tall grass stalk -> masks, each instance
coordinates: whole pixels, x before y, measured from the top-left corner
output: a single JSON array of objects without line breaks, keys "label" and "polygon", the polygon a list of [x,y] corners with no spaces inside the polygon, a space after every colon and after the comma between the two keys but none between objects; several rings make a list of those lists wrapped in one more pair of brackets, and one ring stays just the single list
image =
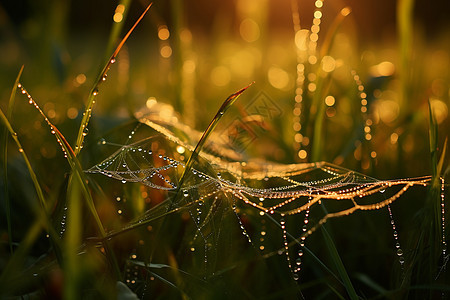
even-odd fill
[{"label": "tall grass stalk", "polygon": [[[322,160],[323,140],[323,125],[325,121],[325,106],[324,99],[327,95],[331,84],[330,75],[322,70],[322,64],[321,62],[316,73],[317,77],[316,90],[313,97],[313,105],[317,106],[317,111],[314,122],[314,130],[311,161],[314,162]],[[324,39],[320,52],[320,58],[322,58],[328,54],[333,41],[340,26],[344,20],[351,12],[350,8],[346,7],[340,11],[334,20]],[[327,78],[329,82],[324,82]]]},{"label": "tall grass stalk", "polygon": [[75,146],[75,155],[77,156],[80,152],[83,147],[84,138],[87,134],[87,130],[88,126],[92,113],[93,107],[95,103],[95,100],[99,92],[99,87],[102,82],[106,80],[106,76],[111,66],[115,61],[116,57],[131,34],[144,17],[152,5],[151,2],[137,20],[118,45],[103,69],[89,94],[88,101],[81,123],[79,128]]},{"label": "tall grass stalk", "polygon": [[[8,189],[8,170],[7,161],[8,153],[7,155],[8,141],[8,128],[5,126],[2,137],[3,145],[0,149],[3,152],[1,156],[3,157],[4,188],[5,204],[7,223],[8,237],[10,252],[12,255],[13,251],[12,231],[11,220],[11,214],[10,201]],[[12,115],[17,87],[19,83],[20,78],[24,68],[23,64],[17,76],[13,87],[11,91],[10,97],[7,110],[6,117],[8,120],[12,120]]]},{"label": "tall grass stalk", "polygon": [[400,88],[400,107],[404,107],[411,96],[409,92],[411,85],[411,56],[413,47],[412,46],[413,24],[413,18],[414,0],[399,0],[397,3],[397,29],[400,41],[399,48],[400,66],[399,70]]}]

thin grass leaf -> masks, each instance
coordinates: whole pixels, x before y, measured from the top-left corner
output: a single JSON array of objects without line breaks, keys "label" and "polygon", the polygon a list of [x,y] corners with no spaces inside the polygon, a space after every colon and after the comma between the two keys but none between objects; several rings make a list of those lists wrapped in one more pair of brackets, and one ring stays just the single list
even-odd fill
[{"label": "thin grass leaf", "polygon": [[326,230],[325,226],[321,226],[321,230],[324,237],[327,248],[331,256],[332,261],[334,262],[337,269],[338,273],[342,280],[345,288],[347,292],[350,299],[355,300],[359,299],[349,277],[341,259],[337,250],[331,237]]},{"label": "thin grass leaf", "polygon": [[413,16],[414,0],[399,0],[397,3],[397,29],[400,41],[399,45],[400,59],[399,77],[401,86],[400,89],[400,106],[403,107],[403,106],[409,98],[409,93],[411,82],[410,78],[411,70],[410,62],[411,62],[412,39],[413,25]]},{"label": "thin grass leaf", "polygon": [[[8,136],[8,130],[5,126],[3,133],[3,138],[2,136],[3,143],[3,147],[1,147],[2,154],[4,165],[4,185],[5,205],[7,222],[8,238],[10,250],[10,253],[13,253],[12,234],[11,216],[10,199],[8,189],[8,175],[7,158]],[[12,120],[12,113],[18,84],[22,73],[24,68],[23,64],[16,79],[13,87],[11,93],[8,105],[6,116],[8,120]]]},{"label": "thin grass leaf", "polygon": [[152,3],[150,3],[145,10],[127,33],[121,41],[113,53],[105,66],[99,76],[94,86],[90,92],[87,105],[82,119],[77,138],[75,146],[75,155],[77,156],[80,152],[83,146],[84,138],[86,134],[86,130],[88,126],[92,113],[94,103],[99,91],[99,87],[102,82],[106,80],[106,76],[111,66],[115,61],[116,57],[131,34],[146,14],[152,5]]},{"label": "thin grass leaf", "polygon": [[81,279],[81,274],[82,274],[80,257],[78,254],[78,247],[81,243],[82,230],[81,213],[81,190],[80,183],[75,177],[70,177],[67,192],[67,212],[68,216],[65,244],[65,258],[64,275],[68,280],[64,280],[64,291],[65,299],[71,300],[80,299],[81,296],[79,286]]},{"label": "thin grass leaf", "polygon": [[225,100],[203,134],[192,153],[187,162],[184,171],[181,176],[179,182],[175,197],[174,198],[174,202],[183,184],[186,176],[190,171],[202,148],[209,136],[215,128],[220,120],[224,114],[234,103],[245,90],[251,86],[255,82],[252,82],[247,86],[232,94]]},{"label": "thin grass leaf", "polygon": [[[317,80],[316,91],[313,97],[313,103],[318,107],[314,122],[314,129],[312,150],[311,161],[315,162],[321,160],[323,136],[323,125],[325,121],[325,104],[323,100],[328,93],[331,83],[331,79],[326,85],[324,81],[329,78],[329,73],[325,74],[322,68],[322,63],[321,63],[316,73]],[[345,7],[338,13],[333,22],[324,39],[324,42],[320,51],[320,57],[322,58],[328,54],[332,43],[340,26],[346,17],[351,13],[351,9],[349,7]]]},{"label": "thin grass leaf", "polygon": [[118,4],[116,9],[120,6],[124,8],[122,12],[122,21],[118,22],[113,22],[112,28],[109,36],[104,58],[105,60],[109,58],[114,46],[118,40],[121,32],[125,23],[126,17],[127,17],[131,0],[120,0]]}]

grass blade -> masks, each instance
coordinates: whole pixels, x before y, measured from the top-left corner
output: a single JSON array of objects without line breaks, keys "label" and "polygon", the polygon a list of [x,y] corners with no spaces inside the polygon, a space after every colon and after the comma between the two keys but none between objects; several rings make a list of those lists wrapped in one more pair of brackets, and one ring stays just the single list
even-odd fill
[{"label": "grass blade", "polygon": [[115,61],[116,57],[131,34],[146,14],[152,5],[152,3],[150,3],[145,10],[127,33],[121,41],[113,53],[97,79],[96,83],[92,89],[89,94],[88,101],[85,112],[82,119],[77,138],[75,146],[75,156],[77,156],[81,150],[83,146],[84,138],[86,134],[86,130],[90,120],[92,113],[93,105],[95,104],[95,100],[97,96],[99,91],[99,87],[102,82],[106,80],[106,76],[111,66]]},{"label": "grass blade", "polygon": [[[1,148],[4,165],[4,185],[5,205],[7,222],[8,238],[10,253],[13,253],[12,236],[11,216],[10,205],[10,201],[8,189],[7,151],[8,143],[8,130],[5,126],[2,137],[3,143],[3,147]],[[18,84],[22,73],[24,68],[23,64],[16,79],[13,87],[11,93],[8,105],[6,116],[8,120],[12,120],[12,112],[13,108]]]},{"label": "grass blade", "polygon": [[192,153],[187,162],[183,173],[180,179],[176,193],[173,199],[174,202],[180,190],[183,185],[186,175],[191,169],[194,162],[198,156],[204,144],[210,135],[217,125],[219,121],[227,110],[231,107],[241,94],[255,82],[252,82],[247,86],[232,94],[225,100],[203,134]]},{"label": "grass blade", "polygon": [[328,249],[332,259],[343,282],[343,284],[350,298],[351,299],[355,300],[359,299],[349,277],[341,259],[337,250],[331,237],[326,230],[325,226],[323,226],[321,231],[325,240],[325,243]]}]

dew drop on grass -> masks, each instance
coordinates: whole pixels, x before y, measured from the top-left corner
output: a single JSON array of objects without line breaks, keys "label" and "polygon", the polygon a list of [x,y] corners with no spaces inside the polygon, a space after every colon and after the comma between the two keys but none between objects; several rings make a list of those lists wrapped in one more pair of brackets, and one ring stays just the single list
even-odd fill
[{"label": "dew drop on grass", "polygon": [[101,138],[98,143],[102,145],[105,145],[106,143],[106,139],[102,138]]},{"label": "dew drop on grass", "polygon": [[99,91],[98,88],[95,88],[92,93],[94,96],[98,95]]}]

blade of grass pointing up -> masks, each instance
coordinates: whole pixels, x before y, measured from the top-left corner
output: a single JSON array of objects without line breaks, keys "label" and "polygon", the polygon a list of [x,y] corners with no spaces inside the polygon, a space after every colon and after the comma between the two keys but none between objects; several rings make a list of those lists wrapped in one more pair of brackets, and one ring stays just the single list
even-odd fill
[{"label": "blade of grass pointing up", "polygon": [[204,144],[210,135],[217,125],[219,121],[227,110],[231,107],[241,94],[255,82],[252,82],[247,86],[232,94],[225,100],[203,134],[192,153],[187,162],[183,173],[179,181],[178,186],[175,197],[173,199],[174,201],[183,184],[186,176],[190,171],[194,162],[197,158]]},{"label": "blade of grass pointing up", "polygon": [[[9,246],[10,248],[10,252],[13,253],[12,238],[11,214],[10,207],[10,200],[8,191],[7,158],[8,134],[8,130],[6,126],[5,126],[2,139],[3,141],[3,147],[1,148],[4,165],[4,190],[6,210],[7,225]],[[10,120],[12,119],[12,112],[14,104],[15,96],[17,90],[17,86],[19,82],[24,67],[23,64],[16,79],[10,96],[8,107],[6,115],[7,119]]]},{"label": "blade of grass pointing up", "polygon": [[145,10],[124,37],[119,44],[116,49],[113,53],[105,66],[99,76],[94,86],[90,92],[87,105],[85,110],[79,130],[75,146],[75,156],[77,156],[81,150],[83,146],[84,138],[87,133],[87,129],[92,113],[93,105],[95,104],[95,100],[99,92],[99,87],[102,82],[106,80],[107,73],[112,65],[115,61],[116,57],[131,34],[143,18],[152,5],[152,3],[150,3]]},{"label": "blade of grass pointing up", "polygon": [[[325,84],[325,80],[330,76],[323,76],[324,74],[321,63],[316,75],[317,75],[317,86],[315,94],[314,92],[313,102],[318,108],[314,123],[314,133],[312,149],[311,161],[315,162],[322,160],[321,156],[323,148],[323,124],[325,121],[325,104],[323,100],[327,94],[331,83]],[[351,9],[349,7],[345,7],[338,13],[333,22],[324,39],[324,42],[320,51],[320,57],[322,58],[328,54],[333,40],[340,26],[346,17],[351,13]]]}]

